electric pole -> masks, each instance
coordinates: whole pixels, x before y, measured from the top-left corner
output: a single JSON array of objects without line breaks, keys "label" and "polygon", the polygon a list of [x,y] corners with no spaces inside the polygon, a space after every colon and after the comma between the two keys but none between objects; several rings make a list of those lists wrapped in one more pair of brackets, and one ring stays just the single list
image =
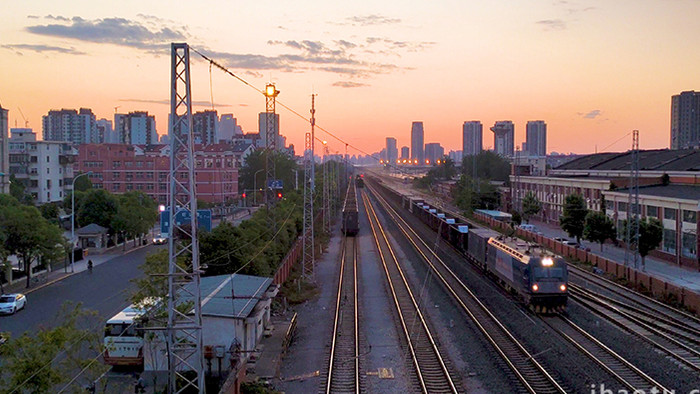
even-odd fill
[{"label": "electric pole", "polygon": [[315,175],[314,141],[315,133],[315,95],[312,93],[311,117],[310,121],[311,127],[311,132],[305,134],[304,192],[303,237],[303,276],[308,281],[313,281],[315,278],[314,255],[314,225],[313,198]]}]

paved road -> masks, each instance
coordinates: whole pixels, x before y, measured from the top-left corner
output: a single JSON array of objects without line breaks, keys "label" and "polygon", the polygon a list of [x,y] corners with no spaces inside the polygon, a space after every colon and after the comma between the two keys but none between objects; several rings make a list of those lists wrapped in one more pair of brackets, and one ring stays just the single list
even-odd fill
[{"label": "paved road", "polygon": [[27,295],[27,308],[13,315],[5,316],[0,316],[0,332],[10,332],[13,337],[18,336],[25,332],[35,332],[40,326],[53,326],[57,324],[57,315],[65,301],[81,302],[84,308],[96,311],[105,320],[124,308],[129,304],[128,298],[134,287],[130,280],[142,276],[142,272],[138,268],[145,260],[146,255],[164,247],[150,245],[117,257],[96,266],[91,273],[84,271],[48,286],[37,290]]}]

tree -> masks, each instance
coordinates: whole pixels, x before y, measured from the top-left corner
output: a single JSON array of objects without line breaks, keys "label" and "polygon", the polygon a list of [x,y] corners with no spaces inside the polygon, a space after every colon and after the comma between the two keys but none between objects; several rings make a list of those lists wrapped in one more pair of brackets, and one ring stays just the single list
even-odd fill
[{"label": "tree", "polygon": [[80,199],[80,203],[78,205],[78,193],[76,193],[76,226],[85,226],[94,223],[109,229],[113,233],[112,221],[118,210],[119,201],[116,196],[103,189],[94,189],[86,192]]},{"label": "tree", "polygon": [[[91,180],[90,182],[89,175],[87,176],[83,176],[79,178],[76,179],[75,184],[73,190],[75,190],[81,192],[86,192],[92,190],[93,186]],[[80,174],[76,174],[76,176],[78,175]]]},{"label": "tree", "polygon": [[[476,156],[477,177],[481,179],[494,180],[505,182],[509,182],[509,178],[511,171],[511,165],[505,158],[491,151],[483,151]],[[463,158],[462,165],[462,173],[471,178],[473,174],[473,166],[474,158],[472,154]]]},{"label": "tree", "polygon": [[[266,188],[265,181],[266,173],[265,175],[266,158],[264,150],[257,150],[247,156],[243,165],[239,172],[239,192],[247,189],[251,190],[255,188]],[[295,173],[291,170],[298,170],[297,164],[290,156],[285,153],[279,152],[272,152],[273,158],[275,165],[275,174],[278,179],[282,180],[285,192],[295,188]],[[300,185],[304,182],[300,180]]]},{"label": "tree", "polygon": [[92,382],[109,368],[99,362],[91,362],[94,355],[102,352],[102,337],[99,331],[93,328],[97,325],[101,325],[102,321],[96,313],[83,310],[80,305],[73,305],[66,303],[55,320],[62,322],[53,328],[40,328],[36,336],[25,333],[20,337],[12,338],[0,348],[0,354],[3,360],[3,367],[0,371],[0,393],[23,392],[56,392],[68,383],[77,373],[82,371],[80,383]]},{"label": "tree", "polygon": [[26,287],[30,287],[31,271],[31,266],[35,259],[47,264],[65,257],[66,243],[59,228],[45,220],[35,206],[20,205],[18,201],[9,195],[0,195],[0,227],[5,230],[4,248],[8,254],[16,254],[22,258],[27,281]]},{"label": "tree", "polygon": [[596,211],[591,211],[586,216],[584,225],[583,238],[592,242],[600,243],[601,252],[603,249],[603,245],[607,239],[615,240],[616,232],[615,224],[612,219],[608,217],[605,213]]},{"label": "tree", "polygon": [[[663,225],[657,218],[645,218],[639,220],[639,236],[638,249],[639,253],[642,258],[642,265],[645,266],[645,258],[649,253],[651,251],[657,248],[663,240]],[[631,225],[626,218],[622,224],[623,233],[622,237],[625,242],[629,243],[627,236],[627,226]],[[635,236],[630,230],[630,236],[634,237]]]},{"label": "tree", "polygon": [[538,214],[542,208],[542,204],[537,198],[535,194],[530,190],[525,196],[522,201],[522,217],[528,224],[530,217]]},{"label": "tree", "polygon": [[585,226],[585,219],[588,213],[585,200],[581,195],[575,194],[571,194],[566,197],[564,203],[563,212],[560,218],[560,226],[567,232],[570,237],[575,237],[579,242]]},{"label": "tree", "polygon": [[21,203],[27,205],[33,205],[33,199],[31,195],[26,192],[26,185],[22,180],[18,180],[14,175],[10,175],[10,195],[14,197]]},{"label": "tree", "polygon": [[118,204],[117,211],[113,216],[110,225],[114,232],[122,232],[129,236],[134,237],[134,242],[136,242],[136,238],[146,234],[157,220],[158,217],[157,206],[154,200],[144,193],[137,191],[131,191],[118,196]]}]

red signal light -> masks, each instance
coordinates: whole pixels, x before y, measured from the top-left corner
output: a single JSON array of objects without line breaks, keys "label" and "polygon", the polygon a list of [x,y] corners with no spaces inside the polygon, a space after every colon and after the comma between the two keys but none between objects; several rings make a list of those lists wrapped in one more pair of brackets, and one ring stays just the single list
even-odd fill
[{"label": "red signal light", "polygon": [[278,198],[282,198],[282,193],[278,193],[277,196]]},{"label": "red signal light", "polygon": [[361,174],[360,177],[363,178],[364,176],[364,174]]},{"label": "red signal light", "polygon": [[245,200],[246,196],[246,193],[243,193],[242,195],[242,199],[243,197]]}]

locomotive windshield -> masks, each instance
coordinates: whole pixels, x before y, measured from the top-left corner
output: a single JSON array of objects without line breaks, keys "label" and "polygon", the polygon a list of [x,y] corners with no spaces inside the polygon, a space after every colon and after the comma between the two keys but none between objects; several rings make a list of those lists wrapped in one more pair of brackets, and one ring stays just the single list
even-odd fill
[{"label": "locomotive windshield", "polygon": [[564,272],[562,268],[552,268],[534,267],[534,279],[547,278],[563,278]]}]

